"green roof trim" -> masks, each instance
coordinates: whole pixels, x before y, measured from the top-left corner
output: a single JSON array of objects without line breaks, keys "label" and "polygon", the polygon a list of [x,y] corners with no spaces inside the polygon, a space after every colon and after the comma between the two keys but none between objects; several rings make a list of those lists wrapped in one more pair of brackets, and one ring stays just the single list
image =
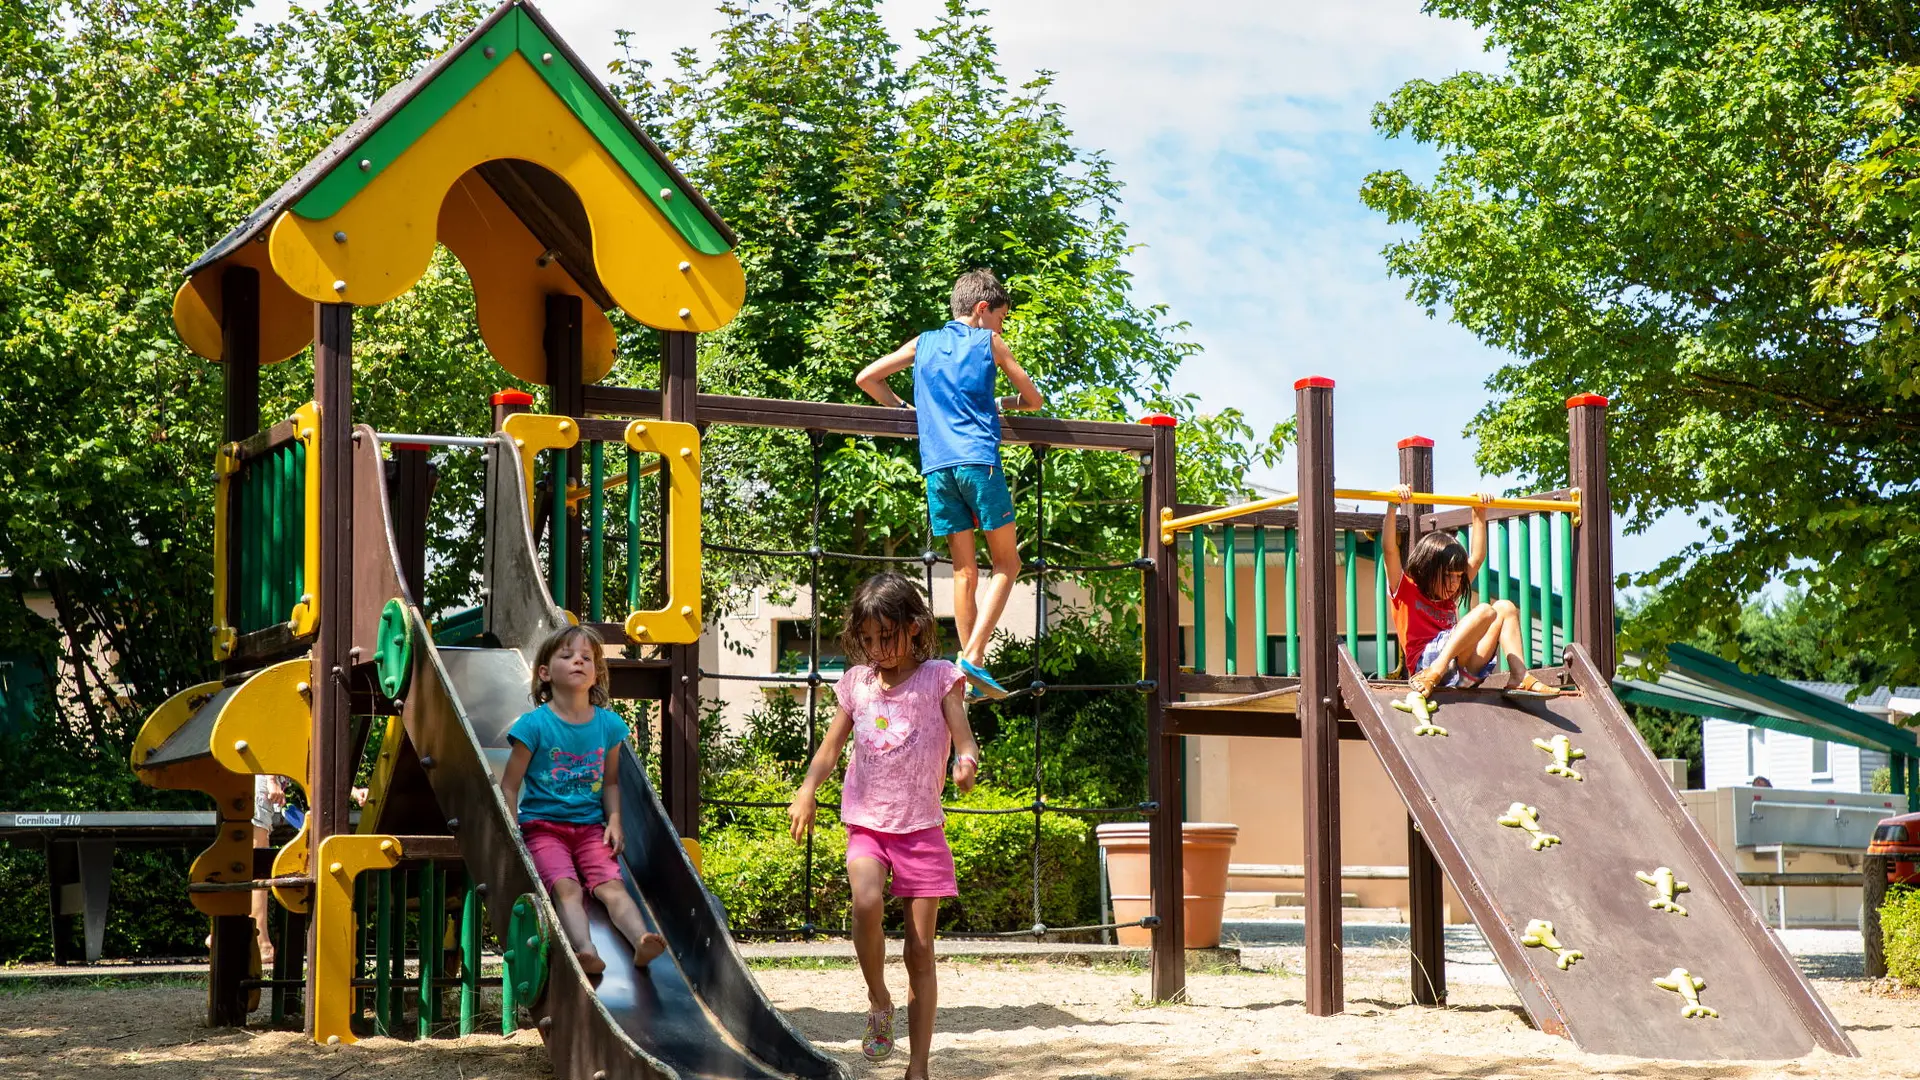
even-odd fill
[{"label": "green roof trim", "polygon": [[292,206],[292,211],[309,220],[321,220],[338,212],[515,51],[523,57],[677,231],[695,249],[707,255],[725,254],[732,245],[702,212],[692,192],[635,139],[626,119],[614,111],[570,59],[571,54],[546,34],[527,11],[516,7],[483,33],[468,42],[459,54],[389,117],[350,154],[339,161]]},{"label": "green roof trim", "polygon": [[[549,86],[695,250],[712,256],[729,251],[730,246],[659,162],[632,139],[625,120],[617,114],[566,57],[566,53],[521,10],[514,13],[520,26],[519,49]],[[679,192],[680,198],[663,201],[662,192]]]},{"label": "green roof trim", "polygon": [[1612,685],[1617,698],[1625,703],[1656,708],[1698,717],[1720,719],[1769,730],[1773,730],[1821,741],[1841,742],[1866,749],[1883,750],[1883,746],[1855,737],[1836,738],[1834,731],[1730,705],[1662,692],[1658,685],[1615,679]]},{"label": "green roof trim", "polygon": [[[323,220],[339,211],[430,129],[516,49],[518,21],[525,16],[516,10],[485,31],[378,127],[351,154],[338,162],[291,207],[292,211],[309,220]],[[485,55],[492,48],[494,56]]]}]

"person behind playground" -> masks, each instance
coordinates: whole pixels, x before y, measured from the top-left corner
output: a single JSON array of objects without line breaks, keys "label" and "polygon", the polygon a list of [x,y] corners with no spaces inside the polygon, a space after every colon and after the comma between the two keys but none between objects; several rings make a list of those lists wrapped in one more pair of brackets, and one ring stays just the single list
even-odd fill
[{"label": "person behind playground", "polygon": [[637,905],[627,891],[616,859],[625,848],[618,785],[617,751],[629,735],[625,723],[608,709],[608,671],[600,638],[588,628],[568,625],[548,636],[537,650],[532,690],[536,706],[509,728],[510,755],[500,784],[511,814],[519,826],[539,876],[550,892],[561,925],[588,975],[604,971],[606,964],[592,945],[583,894],[592,892],[633,947],[635,965],[644,967],[665,950],[664,938],[647,930]]},{"label": "person behind playground", "polygon": [[1522,657],[1519,611],[1511,601],[1501,599],[1473,605],[1464,616],[1458,613],[1461,597],[1487,557],[1486,509],[1493,497],[1481,494],[1471,512],[1470,553],[1448,530],[1434,530],[1419,538],[1403,564],[1396,524],[1399,507],[1413,501],[1408,484],[1396,487],[1397,502],[1388,502],[1382,529],[1382,556],[1395,625],[1401,641],[1411,689],[1425,697],[1442,687],[1473,688],[1494,672],[1502,654],[1518,678],[1508,692],[1536,696],[1551,696],[1558,692],[1532,675]]},{"label": "person behind playground", "polygon": [[945,835],[941,799],[950,750],[958,750],[952,766],[952,781],[963,794],[973,786],[980,752],[969,725],[961,688],[965,680],[956,665],[935,658],[937,634],[933,615],[917,586],[901,574],[882,573],[858,585],[849,605],[840,642],[851,663],[837,684],[838,709],[789,808],[791,836],[800,843],[813,825],[817,790],[836,766],[850,737],[854,748],[843,785],[840,816],[848,831],[846,859],[853,903],[852,936],[870,999],[862,1051],[872,1061],[884,1060],[893,1050],[893,1002],[885,981],[884,885],[905,902],[905,962],[908,972],[909,1080],[926,1077],[937,997],[933,942],[940,898],[958,896],[953,857]]},{"label": "person behind playground", "polygon": [[[1008,693],[985,669],[985,654],[1020,569],[1012,502],[1000,460],[1000,411],[1035,411],[1044,405],[1041,395],[1000,334],[1011,304],[1005,288],[990,270],[974,269],[958,277],[949,299],[953,318],[940,329],[925,332],[860,371],[855,383],[881,405],[915,409],[921,468],[925,481],[932,531],[946,538],[953,566],[954,612],[960,643],[958,666],[976,689],[996,698]],[[979,578],[974,534],[984,528],[993,572],[984,606],[975,602]],[[914,367],[914,401],[910,406],[886,383],[889,376]],[[1017,394],[995,398],[996,379],[1003,371]]]}]

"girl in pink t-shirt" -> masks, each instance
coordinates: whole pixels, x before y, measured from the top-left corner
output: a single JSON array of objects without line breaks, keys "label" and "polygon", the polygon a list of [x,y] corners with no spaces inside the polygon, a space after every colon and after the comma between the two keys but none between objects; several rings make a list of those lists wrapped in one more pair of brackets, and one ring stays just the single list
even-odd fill
[{"label": "girl in pink t-shirt", "polygon": [[951,775],[960,792],[971,790],[980,753],[967,720],[963,698],[964,676],[955,664],[934,658],[937,634],[933,616],[918,588],[904,576],[887,572],[864,581],[852,596],[841,644],[852,664],[837,683],[838,710],[789,809],[791,836],[799,842],[813,826],[816,790],[837,765],[850,736],[855,747],[842,790],[841,817],[848,830],[847,863],[853,903],[852,936],[869,993],[869,1015],[861,1049],[870,1060],[884,1060],[893,1050],[893,1002],[885,982],[884,889],[890,875],[893,895],[905,900],[910,1052],[907,1080],[926,1078],[937,992],[933,940],[940,898],[958,895],[953,859],[945,837],[941,803],[950,751],[957,748]]}]

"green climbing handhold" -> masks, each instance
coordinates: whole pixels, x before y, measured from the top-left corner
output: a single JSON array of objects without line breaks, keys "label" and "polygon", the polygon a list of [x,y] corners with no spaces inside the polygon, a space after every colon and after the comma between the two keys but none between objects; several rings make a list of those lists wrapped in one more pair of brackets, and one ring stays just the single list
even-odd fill
[{"label": "green climbing handhold", "polygon": [[376,668],[382,692],[390,699],[396,699],[404,695],[411,669],[411,635],[408,623],[408,609],[402,598],[389,599],[382,609],[375,656]]}]

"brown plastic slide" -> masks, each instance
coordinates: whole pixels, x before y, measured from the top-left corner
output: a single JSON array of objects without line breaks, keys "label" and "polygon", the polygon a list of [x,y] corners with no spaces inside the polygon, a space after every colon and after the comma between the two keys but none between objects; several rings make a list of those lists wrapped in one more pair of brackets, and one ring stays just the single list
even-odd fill
[{"label": "brown plastic slide", "polygon": [[1575,644],[1566,651],[1575,691],[1554,700],[1511,699],[1487,690],[1437,692],[1428,734],[1416,734],[1420,719],[1394,707],[1407,685],[1370,682],[1344,648],[1339,655],[1342,694],[1536,1025],[1590,1052],[1677,1059],[1786,1060],[1819,1048],[1851,1057],[1857,1051],[1748,902],[1737,880],[1696,826],[1585,651]]}]

